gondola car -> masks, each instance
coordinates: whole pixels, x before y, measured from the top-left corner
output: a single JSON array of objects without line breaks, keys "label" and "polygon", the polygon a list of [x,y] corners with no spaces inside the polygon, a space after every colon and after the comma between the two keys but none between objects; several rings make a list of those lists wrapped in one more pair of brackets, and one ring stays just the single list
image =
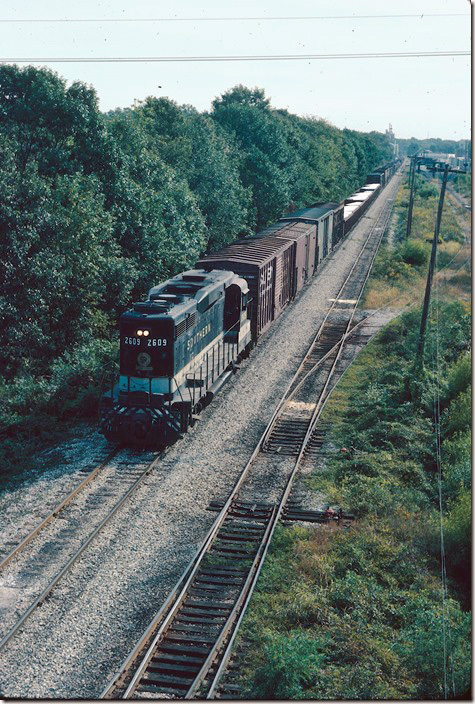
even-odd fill
[{"label": "gondola car", "polygon": [[137,303],[120,317],[120,376],[118,382],[103,396],[100,429],[111,440],[142,446],[165,446],[186,431],[202,408],[211,400],[235,370],[240,359],[247,356],[251,348],[269,328],[340,243],[374,200],[397,168],[398,162],[394,162],[369,175],[365,186],[341,203],[320,202],[282,217],[277,223],[254,235],[237,241],[200,259],[192,270],[181,273],[150,290],[147,301]]}]

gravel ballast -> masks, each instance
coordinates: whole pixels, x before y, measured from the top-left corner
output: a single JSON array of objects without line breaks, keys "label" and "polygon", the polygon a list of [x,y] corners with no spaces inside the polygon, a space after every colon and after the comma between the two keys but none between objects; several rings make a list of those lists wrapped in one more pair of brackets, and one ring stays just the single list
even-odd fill
[{"label": "gravel ballast", "polygon": [[[51,595],[1,653],[0,691],[6,696],[24,698],[97,698],[138,639],[196,551],[215,519],[215,514],[207,510],[210,500],[226,497],[248,459],[324,316],[354,261],[386,197],[394,197],[398,182],[396,177],[314,279],[302,292],[297,301],[287,309],[260,342],[250,357],[204,413],[195,427],[175,445],[54,590]],[[13,523],[30,500],[37,507],[55,482],[38,482],[3,494],[2,501],[17,507],[10,517]],[[105,450],[103,439],[95,434],[85,438],[82,452],[90,458]],[[65,472],[58,467],[55,476],[59,481]]]}]

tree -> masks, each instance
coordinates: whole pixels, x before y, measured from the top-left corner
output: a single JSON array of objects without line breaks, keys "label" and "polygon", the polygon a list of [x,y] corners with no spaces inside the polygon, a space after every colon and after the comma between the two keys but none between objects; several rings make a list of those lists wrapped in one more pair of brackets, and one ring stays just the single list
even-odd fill
[{"label": "tree", "polygon": [[0,69],[0,132],[16,142],[16,159],[19,170],[25,170],[29,162],[34,161],[38,166],[38,173],[43,176],[54,176],[58,174],[72,174],[79,170],[88,173],[102,173],[103,178],[110,177],[113,166],[111,147],[98,106],[97,97],[93,89],[77,81],[66,89],[66,81],[49,69],[37,69],[31,66],[23,68],[12,65],[2,65]]},{"label": "tree", "polygon": [[113,137],[121,156],[118,175],[109,194],[110,209],[115,221],[115,235],[122,249],[123,255],[135,262],[136,274],[132,297],[137,298],[161,280],[193,265],[206,245],[206,229],[196,198],[190,190],[185,179],[176,174],[160,157],[156,150],[149,146],[147,135],[139,121],[133,116],[119,114],[112,117],[108,126],[109,132]]},{"label": "tree", "polygon": [[213,102],[212,118],[234,138],[242,154],[242,160],[240,166],[240,177],[245,188],[250,188],[252,193],[252,201],[257,227],[261,228],[279,217],[287,208],[290,202],[288,166],[291,162],[291,152],[285,138],[285,134],[281,124],[269,107],[268,102],[264,97],[263,91],[254,91],[238,86]]},{"label": "tree", "polygon": [[239,155],[232,141],[226,133],[207,116],[201,115],[192,107],[179,105],[169,100],[149,97],[135,108],[134,116],[146,135],[148,148],[166,162],[186,182],[196,198],[207,227],[207,250],[217,249],[247,232],[250,206],[250,193],[242,186],[239,176]]},{"label": "tree", "polygon": [[4,146],[5,158],[0,167],[0,258],[0,323],[9,344],[1,354],[2,367],[9,378],[26,369],[33,373],[45,373],[50,361],[71,346],[107,332],[107,295],[114,286],[122,288],[130,285],[130,268],[127,262],[121,259],[119,250],[112,236],[112,222],[104,207],[95,176],[59,176],[52,181],[43,179],[38,175],[36,165],[31,161],[23,171],[17,172],[14,151],[11,147],[6,151]]}]

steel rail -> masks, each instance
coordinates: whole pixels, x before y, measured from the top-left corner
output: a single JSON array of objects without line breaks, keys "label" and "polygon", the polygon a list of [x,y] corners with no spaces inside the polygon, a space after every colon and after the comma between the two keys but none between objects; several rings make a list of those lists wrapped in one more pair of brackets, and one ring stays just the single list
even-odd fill
[{"label": "steel rail", "polygon": [[[330,394],[325,395],[336,369],[337,365],[346,342],[349,338],[349,328],[371,272],[372,266],[388,224],[392,212],[393,202],[387,209],[380,211],[384,222],[379,240],[371,258],[368,269],[357,299],[347,324],[347,328],[340,341],[333,347],[339,347],[337,354],[328,373],[327,380],[319,394],[319,398],[315,407],[293,468],[289,476],[283,493],[280,499],[272,521],[272,526],[268,536],[268,542],[266,546],[260,568],[256,573],[255,578],[244,603],[234,632],[223,655],[219,666],[207,694],[206,699],[211,699],[217,688],[232,650],[232,646],[240,624],[249,604],[255,587],[276,527],[289,497],[293,482],[301,464],[306,448],[328,399],[330,398]],[[200,682],[193,683],[193,686],[189,689],[185,698],[191,698],[204,678],[202,676]],[[372,231],[376,230],[376,222]]]},{"label": "steel rail", "polygon": [[[246,611],[255,588],[257,584],[257,579],[264,564],[265,554],[262,563],[259,568],[259,572],[256,576],[255,582],[251,588],[248,599],[244,604],[234,631],[222,656],[221,662],[211,684],[206,697],[207,700],[212,699],[220,683],[221,678],[225,670],[232,652],[235,639],[238,633],[239,628]],[[313,425],[313,430],[318,421],[326,405],[330,400],[332,394],[328,394],[322,403],[318,414]],[[348,365],[341,375],[339,381],[344,377],[349,369],[356,360],[356,356]],[[346,337],[348,342],[352,334]]]},{"label": "steel rail", "polygon": [[[326,314],[319,328],[301,362],[275,410],[264,436],[261,438],[260,443],[262,445],[271,431],[271,423],[275,424],[286,402],[292,398],[293,392],[292,386],[295,382],[307,359],[311,353],[313,348],[321,336],[325,324],[328,318],[336,306],[341,293],[346,285],[352,273],[357,262],[361,256],[368,242],[378,225],[379,219],[384,209],[384,205],[377,219],[373,224],[369,234],[363,244],[360,252],[343,284],[340,288],[336,297]],[[324,357],[317,361],[302,380],[302,383],[313,371],[317,366],[323,363],[339,343],[337,342],[334,347],[327,352]],[[370,317],[378,311],[375,312],[366,317]],[[338,247],[339,247],[343,240],[340,240]],[[354,328],[360,326],[359,322]],[[380,243],[379,241],[377,249],[379,249]],[[398,176],[403,174],[399,171]],[[391,207],[391,211],[394,204],[394,202]],[[385,227],[388,227],[386,222]]]},{"label": "steel rail", "polygon": [[[210,529],[205,538],[201,547],[199,548],[171,591],[162,606],[147,627],[134,648],[116,672],[106,687],[99,696],[100,699],[106,699],[120,683],[120,680],[123,675],[130,667],[140,652],[144,648],[144,644],[149,638],[158,625],[165,614],[172,605],[181,586],[187,577],[202,553],[207,551],[208,546],[210,545],[216,531],[216,522]],[[370,314],[360,321],[349,331],[348,338],[350,338],[359,326],[363,325],[369,318],[384,308],[380,308]],[[340,340],[336,345],[327,352],[324,357],[317,362],[311,371],[319,366],[335,349],[340,344]],[[233,495],[235,499],[239,487],[233,487]],[[262,435],[257,448],[261,446],[264,436]],[[255,450],[255,456],[259,453]],[[154,641],[154,648],[156,644]]]},{"label": "steel rail", "polygon": [[[272,424],[269,428],[266,437],[263,438],[262,443],[266,441],[285,406],[293,397],[300,388],[304,382],[315,370],[318,365],[322,364],[340,343],[338,342],[310,369],[292,390],[292,386],[302,369],[313,348],[319,340],[330,315],[335,311],[340,295],[349,281],[367,246],[370,242],[377,227],[381,226],[380,221],[385,213],[384,206],[380,213],[362,247],[337,295],[320,326],[306,354],[298,368],[284,396],[281,400],[275,412]],[[383,227],[382,234],[377,245],[375,255],[378,250],[390,216],[392,211],[392,205]],[[366,277],[361,292],[362,293],[368,277]],[[355,307],[355,311],[361,297],[360,296]],[[371,262],[370,271],[374,260],[374,256]],[[355,328],[361,324],[361,321]]]},{"label": "steel rail", "polygon": [[[134,648],[129,655],[116,672],[106,687],[99,696],[100,699],[105,699],[109,697],[117,686],[121,684],[120,679],[128,670],[143,648],[145,643],[149,638],[173,603],[183,582],[195,564],[203,550],[205,543],[208,544],[212,532],[216,528],[214,523],[205,538],[203,544],[195,554],[187,567],[174,586],[160,609],[147,627]],[[347,340],[350,339],[360,326],[363,326],[366,321],[379,312],[385,309],[388,306],[383,306],[368,315],[351,328],[347,336]],[[309,372],[309,374],[327,359],[327,358],[339,345],[341,341],[340,339],[314,366]],[[262,444],[263,435],[260,442]]]},{"label": "steel rail", "polygon": [[[139,679],[145,670],[154,651],[171,621],[185,599],[186,592],[194,577],[203,558],[221,527],[226,517],[230,506],[237,495],[249,471],[260,452],[262,444],[267,436],[270,425],[281,411],[282,400],[270,420],[246,465],[243,470],[198,552],[185,570],[159,611],[147,627],[137,644],[100,695],[101,699],[109,696],[115,689],[119,680],[131,665],[160,621],[162,616],[170,609],[156,634],[145,655],[139,668],[136,672],[125,693],[123,698],[129,698],[138,683]],[[304,356],[304,362],[310,353],[328,316],[328,313]],[[286,389],[283,400],[287,397],[303,364],[303,361],[298,368]],[[179,586],[185,581],[179,600],[174,603]],[[336,304],[336,300],[330,308],[331,311]],[[325,360],[321,358],[316,366]],[[325,359],[332,352],[330,351],[325,355]],[[362,248],[366,246],[367,238]],[[338,291],[338,297],[343,287]],[[345,280],[346,285],[349,276]],[[374,224],[370,236],[373,231]]]},{"label": "steel rail", "polygon": [[[130,698],[138,685],[158,645],[162,639],[173,619],[186,599],[190,587],[198,571],[202,561],[227,516],[229,508],[235,498],[256,458],[260,454],[263,441],[267,434],[270,425],[279,411],[279,406],[272,417],[261,438],[242,472],[209,533],[198,554],[193,565],[189,565],[177,584],[177,588],[186,579],[186,581],[178,598],[176,598],[176,587],[172,592],[158,614],[153,620],[132,652],[103,692],[101,698],[108,696],[112,693],[137,655],[145,646],[145,642],[155,624],[159,623],[160,617],[169,607],[170,609],[145,654],[139,667],[136,671],[123,696],[124,699]],[[186,696],[191,696],[206,675],[205,670],[206,663],[210,664],[214,659],[216,650],[214,649],[201,669]],[[289,494],[292,482],[303,454],[302,450],[296,463],[294,469],[287,482],[281,506],[278,511],[278,518]],[[360,297],[368,278],[370,269],[386,227],[391,212],[390,209],[372,258],[370,267],[361,288]],[[381,213],[363,246],[362,251],[366,246],[367,242],[374,232],[381,218]],[[227,624],[235,619],[236,613],[234,609],[223,629],[228,633]],[[313,423],[312,428],[308,429],[302,447],[307,444],[313,430]],[[301,368],[301,364],[285,392],[286,396]],[[258,554],[266,555],[267,547],[263,550],[259,549]],[[306,358],[313,348],[314,340],[304,358]],[[325,392],[329,382],[328,378],[324,388],[321,393]],[[220,647],[223,639],[220,634],[219,639]],[[351,322],[348,322],[346,333]],[[356,304],[351,318],[356,310]],[[317,410],[322,408],[321,403]],[[239,598],[240,604],[243,599]],[[176,602],[171,606],[172,601]]]},{"label": "steel rail", "polygon": [[15,624],[0,641],[0,650],[7,644],[32,614],[38,606],[42,604],[49,595],[60,580],[68,571],[102,529],[106,525],[145,478],[154,468],[166,453],[165,449],[159,456],[155,458],[135,481],[131,486],[84,542],[80,546],[63,567],[49,583],[37,598],[31,604]]},{"label": "steel rail", "polygon": [[258,549],[255,556],[245,583],[242,588],[239,596],[231,612],[218,637],[214,646],[184,697],[186,699],[191,698],[206,677],[217,653],[223,644],[232,627],[237,616],[243,604],[247,602],[247,597],[255,582],[259,573],[269,546],[270,541],[277,518],[277,507],[274,508]]},{"label": "steel rail", "polygon": [[[193,566],[189,566],[185,569],[182,580],[187,579],[178,597],[178,600],[174,603],[150,645],[144,658],[122,698],[127,699],[133,694],[137,685],[151,658],[156,647],[162,638],[168,626],[186,598],[190,586],[204,558],[227,516],[229,508],[236,497],[253,464],[260,451],[261,440],[259,441],[252,454],[237,480],[229,496],[215,521],[199,551],[199,553]],[[105,691],[111,690],[113,683],[111,683]]]},{"label": "steel rail", "polygon": [[[142,650],[161,620],[173,603],[184,581],[195,564],[202,552],[203,548],[203,543],[198,549],[171,591],[160,609],[149,624],[140,638],[136,645],[117,671],[106,687],[99,696],[99,699],[106,699],[113,692],[115,688],[121,684],[120,679],[127,673],[131,666]],[[215,528],[213,523],[203,542],[206,543],[211,533]]]},{"label": "steel rail", "polygon": [[117,453],[119,448],[115,447],[109,454],[104,461],[97,465],[85,479],[60,502],[46,517],[43,521],[39,524],[14,548],[0,561],[0,571],[22,550],[33,540],[44,527],[64,509],[81,490],[96,477],[100,470],[109,463]]}]

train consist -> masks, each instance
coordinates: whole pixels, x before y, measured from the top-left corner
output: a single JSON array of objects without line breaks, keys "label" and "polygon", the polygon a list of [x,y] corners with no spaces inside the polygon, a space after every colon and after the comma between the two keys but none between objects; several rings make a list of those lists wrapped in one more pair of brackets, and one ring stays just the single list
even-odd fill
[{"label": "train consist", "polygon": [[252,236],[238,240],[218,251],[199,259],[194,269],[181,273],[150,290],[147,301],[137,303],[120,317],[120,380],[103,397],[100,430],[109,440],[142,446],[165,446],[187,430],[203,407],[208,404],[236,369],[240,360],[248,356],[251,349],[303,287],[316,273],[326,259],[363,215],[394,173],[399,162],[393,162],[368,175],[366,185],[340,203],[322,202],[284,216],[275,224]]}]

